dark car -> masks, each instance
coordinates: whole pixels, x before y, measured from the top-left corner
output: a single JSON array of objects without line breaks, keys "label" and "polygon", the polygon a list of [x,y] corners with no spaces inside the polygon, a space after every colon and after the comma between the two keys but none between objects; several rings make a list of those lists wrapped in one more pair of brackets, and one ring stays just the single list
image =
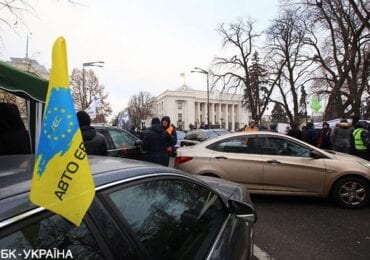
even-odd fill
[{"label": "dark car", "polygon": [[141,148],[141,140],[137,137],[131,133],[123,129],[118,128],[114,127],[104,126],[94,126],[99,133],[103,134],[106,140],[107,145],[108,149],[108,156],[129,158],[132,159],[142,159],[143,155]]},{"label": "dark car", "polygon": [[[29,200],[29,190],[34,158],[34,156],[0,156],[0,248],[21,257],[32,249],[46,250],[57,259],[70,254],[75,259],[246,259],[251,257],[253,245],[253,225],[256,219],[255,212],[246,190],[238,184],[208,177],[201,180],[178,170],[138,161],[119,158],[91,156],[89,159],[96,187],[96,194],[91,206],[79,227],[72,224],[60,216],[32,204]],[[55,257],[58,252],[59,257]]]},{"label": "dark car", "polygon": [[180,146],[189,146],[194,145],[200,142],[210,139],[229,133],[229,131],[225,129],[196,129],[187,132],[184,138],[181,142]]}]

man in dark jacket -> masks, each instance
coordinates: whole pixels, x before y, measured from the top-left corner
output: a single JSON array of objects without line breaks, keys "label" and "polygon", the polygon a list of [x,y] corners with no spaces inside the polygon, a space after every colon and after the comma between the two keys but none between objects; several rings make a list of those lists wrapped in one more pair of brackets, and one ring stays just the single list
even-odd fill
[{"label": "man in dark jacket", "polygon": [[84,111],[79,111],[77,114],[77,118],[79,123],[82,134],[83,139],[87,154],[92,155],[107,155],[107,147],[106,143],[105,138],[102,134],[98,133],[96,129],[92,126],[90,125],[91,123],[90,116]]},{"label": "man in dark jacket", "polygon": [[318,136],[318,147],[322,149],[326,149],[331,150],[332,148],[331,139],[330,141],[332,131],[328,123],[325,121],[324,123],[323,121],[322,129],[319,131]]},{"label": "man in dark jacket", "polygon": [[4,103],[0,102],[0,155],[21,154],[27,154],[31,153],[30,139],[28,132],[25,127],[18,108],[15,104],[9,103]]},{"label": "man in dark jacket", "polygon": [[302,140],[314,146],[318,145],[317,144],[317,132],[314,128],[314,124],[311,122],[310,121],[302,132]]},{"label": "man in dark jacket", "polygon": [[177,140],[177,134],[174,126],[172,125],[171,124],[170,117],[166,116],[164,116],[161,121],[161,124],[162,126],[166,131],[169,135],[170,136],[171,144],[167,149],[168,153],[171,155],[173,155],[173,151],[175,144],[176,146]]},{"label": "man in dark jacket", "polygon": [[339,152],[348,153],[350,152],[350,142],[352,131],[352,125],[346,120],[348,119],[342,118],[339,123],[337,123],[335,128],[334,129],[331,134],[331,142],[334,150]]},{"label": "man in dark jacket", "polygon": [[287,135],[295,138],[301,140],[302,138],[302,133],[300,129],[299,129],[297,124],[293,122],[290,124],[291,128],[288,132]]},{"label": "man in dark jacket", "polygon": [[169,154],[167,150],[168,147],[171,146],[171,137],[161,125],[159,118],[156,117],[151,120],[151,128],[144,133],[142,144],[142,150],[145,152],[144,157],[145,160],[151,162],[160,164],[168,167],[169,161]]}]

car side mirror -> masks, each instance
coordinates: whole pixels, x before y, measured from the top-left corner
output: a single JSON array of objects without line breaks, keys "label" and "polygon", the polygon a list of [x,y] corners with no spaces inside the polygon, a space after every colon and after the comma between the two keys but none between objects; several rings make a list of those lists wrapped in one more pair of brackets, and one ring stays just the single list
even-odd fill
[{"label": "car side mirror", "polygon": [[142,140],[136,140],[135,143],[136,146],[141,146],[142,142]]},{"label": "car side mirror", "polygon": [[230,213],[241,219],[245,220],[245,221],[254,223],[257,221],[257,217],[256,212],[253,206],[247,203],[233,200],[229,200],[228,203],[230,211]]},{"label": "car side mirror", "polygon": [[314,159],[318,159],[322,158],[322,155],[318,152],[317,151],[312,149],[311,151],[310,149],[310,157]]}]

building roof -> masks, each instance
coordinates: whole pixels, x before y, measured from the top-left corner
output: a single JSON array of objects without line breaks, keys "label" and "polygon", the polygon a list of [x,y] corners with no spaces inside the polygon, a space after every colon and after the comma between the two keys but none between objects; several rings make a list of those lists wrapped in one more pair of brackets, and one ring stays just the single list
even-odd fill
[{"label": "building roof", "polygon": [[30,72],[33,72],[39,75],[40,76],[48,75],[49,72],[48,71],[43,65],[39,64],[36,60],[28,58],[19,58],[11,57],[9,62],[8,63],[16,66],[19,65],[29,65],[30,67]]},{"label": "building roof", "polygon": [[184,85],[181,86],[174,90],[175,91],[195,91],[195,90],[184,84]]}]

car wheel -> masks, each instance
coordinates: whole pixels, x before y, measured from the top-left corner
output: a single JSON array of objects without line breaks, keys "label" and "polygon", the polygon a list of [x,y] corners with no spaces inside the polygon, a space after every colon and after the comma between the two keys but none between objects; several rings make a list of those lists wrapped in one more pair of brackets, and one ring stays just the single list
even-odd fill
[{"label": "car wheel", "polygon": [[352,176],[350,177],[346,177],[339,180],[335,183],[333,187],[333,191],[332,195],[337,204],[343,207],[348,208],[360,208],[367,204],[369,200],[370,191],[369,184],[364,180],[358,177]]}]

